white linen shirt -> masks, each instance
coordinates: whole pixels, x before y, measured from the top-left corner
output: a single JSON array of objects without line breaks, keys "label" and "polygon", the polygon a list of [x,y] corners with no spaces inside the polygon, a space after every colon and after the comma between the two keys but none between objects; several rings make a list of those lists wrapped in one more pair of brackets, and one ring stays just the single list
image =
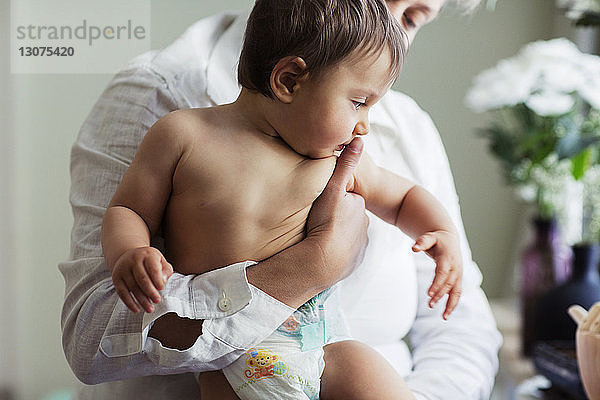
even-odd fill
[{"label": "white linen shirt", "polygon": [[[163,300],[152,314],[130,313],[116,294],[101,251],[100,238],[101,220],[108,204],[144,135],[154,122],[172,110],[234,102],[239,92],[236,69],[247,14],[224,13],[198,21],[165,50],[148,52],[132,60],[110,83],[88,116],[72,149],[71,160],[72,185],[70,198],[74,216],[70,259],[59,266],[67,285],[62,315],[63,345],[66,357],[76,376],[85,383],[77,395],[79,399],[129,398],[160,399],[198,399],[199,392],[191,372],[221,368],[264,339],[292,313],[292,309],[248,283],[245,272],[250,262],[239,263],[198,276],[172,275],[162,293]],[[426,291],[433,277],[434,265],[427,257],[410,253],[412,241],[397,229],[370,215],[369,244],[364,261],[351,276],[341,283],[342,306],[353,336],[379,350],[404,377],[417,399],[488,399],[497,367],[497,351],[501,340],[481,286],[481,275],[471,256],[463,230],[457,196],[444,150],[437,131],[429,117],[408,96],[390,91],[371,111],[371,133],[365,137],[365,149],[378,164],[414,180],[432,192],[445,206],[461,232],[464,265],[463,292],[459,305],[447,322],[440,317],[445,301],[433,310],[428,309]],[[147,334],[152,322],[167,312],[175,312],[180,316],[204,320],[202,334],[191,348],[183,351],[166,348]],[[228,299],[229,307],[219,307],[222,298]],[[412,354],[402,339],[407,336],[412,348]]]}]

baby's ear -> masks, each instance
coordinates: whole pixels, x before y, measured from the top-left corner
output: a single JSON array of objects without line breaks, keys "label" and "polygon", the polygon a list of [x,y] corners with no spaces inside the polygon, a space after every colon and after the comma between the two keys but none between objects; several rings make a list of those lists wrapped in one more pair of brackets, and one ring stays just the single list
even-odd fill
[{"label": "baby's ear", "polygon": [[302,58],[298,57],[289,56],[283,58],[276,64],[271,73],[270,80],[271,89],[276,97],[282,102],[288,104],[292,102],[294,95],[302,81],[306,80],[306,63]]}]

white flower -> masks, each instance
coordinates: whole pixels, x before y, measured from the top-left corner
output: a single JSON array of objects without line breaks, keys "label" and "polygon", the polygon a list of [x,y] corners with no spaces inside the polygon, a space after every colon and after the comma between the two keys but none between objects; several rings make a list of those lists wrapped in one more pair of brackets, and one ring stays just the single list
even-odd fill
[{"label": "white flower", "polygon": [[507,59],[500,61],[498,65],[494,68],[486,70],[479,74],[474,81],[474,85],[467,95],[466,100],[468,107],[478,112],[487,110],[500,108],[504,106],[513,106],[523,102],[528,98],[537,78],[536,73],[526,65],[518,60]]},{"label": "white flower", "polygon": [[[557,216],[563,219],[561,210],[570,210],[565,219],[584,220],[594,240],[600,239],[600,178],[590,184],[586,195],[588,208],[583,210],[580,203],[567,198],[568,186],[582,170],[573,171],[573,157],[559,159],[557,151],[562,151],[560,139],[570,130],[588,133],[597,126],[597,116],[600,111],[600,57],[581,53],[573,43],[564,38],[545,41],[537,41],[524,46],[515,56],[499,61],[497,65],[478,74],[465,98],[466,105],[475,111],[493,111],[496,120],[490,127],[481,131],[482,135],[490,139],[490,151],[501,160],[505,176],[509,182],[516,185],[518,195],[526,201],[535,203],[539,214],[546,217]],[[592,110],[577,107],[579,101],[589,104]],[[580,236],[581,224],[573,227]],[[577,199],[583,198],[582,190]],[[575,186],[583,186],[579,180]]]},{"label": "white flower", "polygon": [[501,61],[493,68],[483,71],[474,78],[473,85],[466,95],[465,101],[467,106],[477,112],[514,106],[523,103],[541,116],[558,115],[570,111],[579,95],[594,108],[600,109],[600,57],[581,53],[573,43],[564,38],[552,40],[532,42],[527,45],[515,56]]},{"label": "white flower", "polygon": [[585,74],[586,79],[585,80],[579,89],[579,93],[584,100],[594,109],[600,110],[600,58],[596,56],[583,54],[582,74]]},{"label": "white flower", "polygon": [[537,188],[534,184],[530,183],[526,184],[523,184],[516,186],[516,192],[519,198],[520,198],[526,202],[530,203],[535,201],[537,192]]},{"label": "white flower", "polygon": [[555,63],[548,62],[548,63],[542,66],[540,73],[543,77],[543,89],[559,91],[565,93],[570,93],[576,91],[585,85],[585,77],[581,70],[581,68],[571,62]]},{"label": "white flower", "polygon": [[588,170],[584,179],[583,202],[584,225],[585,229],[583,233],[583,240],[596,241],[600,240],[600,165],[595,165]]},{"label": "white flower", "polygon": [[549,91],[542,91],[542,92],[532,95],[525,102],[528,108],[529,108],[537,114],[543,116],[561,115],[570,111],[573,107],[575,103],[575,100],[572,96],[557,92]]},{"label": "white flower", "polygon": [[519,57],[524,57],[530,62],[538,60],[568,60],[574,57],[578,57],[581,53],[575,44],[565,38],[550,39],[552,40],[542,41],[542,40],[529,43],[520,50]]}]

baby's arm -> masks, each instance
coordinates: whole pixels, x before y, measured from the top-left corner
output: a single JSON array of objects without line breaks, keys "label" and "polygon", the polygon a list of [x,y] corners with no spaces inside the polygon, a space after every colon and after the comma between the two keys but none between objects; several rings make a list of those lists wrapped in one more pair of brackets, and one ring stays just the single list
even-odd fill
[{"label": "baby's arm", "polygon": [[363,196],[368,209],[387,222],[396,226],[416,241],[412,251],[425,251],[436,263],[436,272],[434,280],[428,290],[428,294],[431,298],[429,305],[432,307],[445,293],[449,296],[443,316],[445,320],[456,306],[460,297],[461,290],[462,264],[458,232],[442,204],[423,188],[404,178],[376,165],[367,154],[363,154],[354,176],[354,184],[351,190]]},{"label": "baby's arm", "polygon": [[158,249],[149,246],[151,238],[158,228],[171,191],[173,172],[184,153],[185,141],[184,130],[176,127],[180,123],[176,113],[171,113],[159,121],[149,130],[116,191],[103,218],[101,239],[103,253],[108,267],[111,271],[116,292],[130,310],[140,312],[138,304],[147,312],[153,312],[152,302],[157,303],[161,300],[159,292],[174,270]]}]

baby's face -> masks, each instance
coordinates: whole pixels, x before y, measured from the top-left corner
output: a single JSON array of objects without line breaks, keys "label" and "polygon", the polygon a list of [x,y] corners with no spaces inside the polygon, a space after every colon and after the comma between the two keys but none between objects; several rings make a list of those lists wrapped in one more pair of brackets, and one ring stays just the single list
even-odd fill
[{"label": "baby's face", "polygon": [[283,140],[297,152],[311,158],[323,158],[331,156],[349,143],[355,136],[368,134],[369,130],[369,110],[385,93],[391,85],[390,68],[391,57],[387,48],[383,52],[357,57],[351,57],[326,71],[317,79],[308,78],[300,84],[292,102],[286,109],[283,129],[278,130]]}]

